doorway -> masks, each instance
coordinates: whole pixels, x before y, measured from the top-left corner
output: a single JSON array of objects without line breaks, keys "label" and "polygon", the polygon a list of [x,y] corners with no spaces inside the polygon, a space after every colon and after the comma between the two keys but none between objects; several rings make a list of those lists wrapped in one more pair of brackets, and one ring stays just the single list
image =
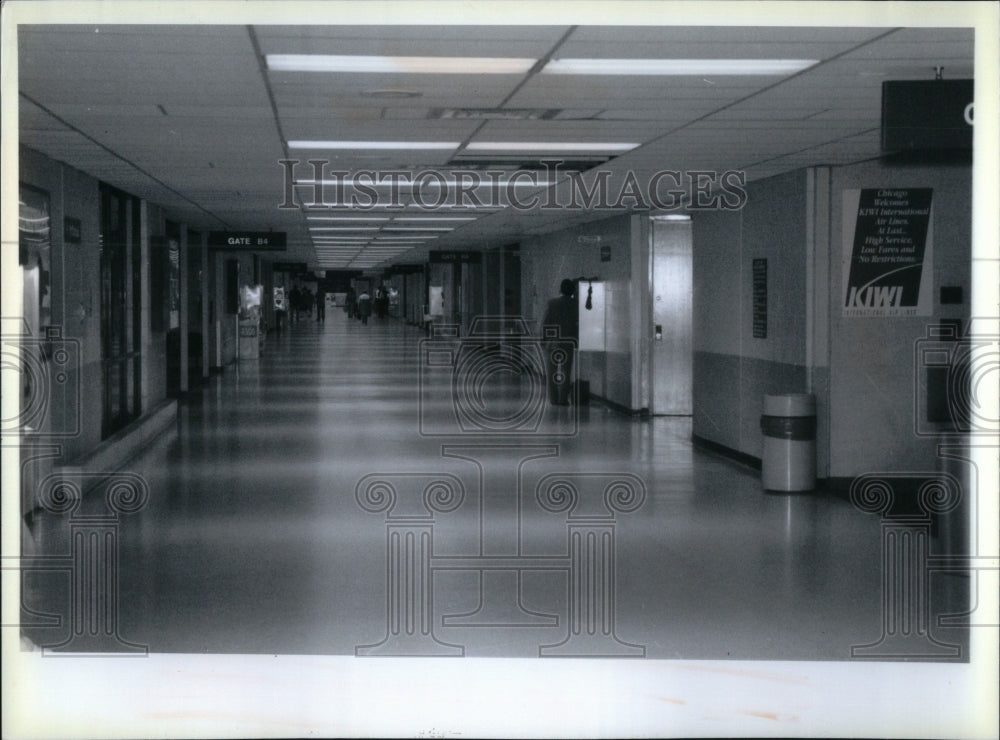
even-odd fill
[{"label": "doorway", "polygon": [[650,354],[650,411],[653,415],[688,416],[693,415],[693,379],[692,300],[693,288],[691,219],[686,216],[670,215],[651,218],[650,234],[652,263],[651,322],[654,331]]}]

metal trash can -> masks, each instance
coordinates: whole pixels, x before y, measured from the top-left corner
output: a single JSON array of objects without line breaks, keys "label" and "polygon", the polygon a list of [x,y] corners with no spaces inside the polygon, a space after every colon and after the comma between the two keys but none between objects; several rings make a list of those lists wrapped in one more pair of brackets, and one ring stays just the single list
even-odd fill
[{"label": "metal trash can", "polygon": [[763,415],[760,424],[763,436],[762,471],[763,489],[773,491],[809,491],[815,489],[816,469],[816,408],[815,397],[811,394],[787,394],[783,395],[765,395]]}]

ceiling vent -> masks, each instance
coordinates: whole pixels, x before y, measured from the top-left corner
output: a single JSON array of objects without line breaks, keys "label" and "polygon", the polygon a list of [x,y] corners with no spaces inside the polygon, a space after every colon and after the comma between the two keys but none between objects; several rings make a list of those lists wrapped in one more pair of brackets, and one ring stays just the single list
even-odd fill
[{"label": "ceiling vent", "polygon": [[548,120],[556,117],[561,113],[561,109],[504,108],[431,108],[428,114],[428,119],[485,120]]},{"label": "ceiling vent", "polygon": [[587,171],[607,162],[609,157],[597,158],[592,157],[578,158],[561,154],[545,159],[527,159],[523,157],[500,157],[496,156],[486,159],[458,156],[449,161],[448,165],[456,168],[482,170],[530,170],[545,171],[552,167],[554,161],[558,162],[558,168],[559,172],[570,171]]}]

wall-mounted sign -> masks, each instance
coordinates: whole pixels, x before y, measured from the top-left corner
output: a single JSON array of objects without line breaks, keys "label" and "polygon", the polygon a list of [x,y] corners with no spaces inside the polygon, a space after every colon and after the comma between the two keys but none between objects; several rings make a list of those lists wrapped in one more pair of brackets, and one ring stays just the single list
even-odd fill
[{"label": "wall-mounted sign", "polygon": [[462,251],[448,251],[430,250],[428,256],[428,261],[432,263],[464,263],[477,264],[481,263],[482,256],[482,252]]},{"label": "wall-mounted sign", "polygon": [[208,239],[208,247],[212,249],[219,249],[245,251],[284,251],[286,247],[286,232],[223,231],[210,231]]},{"label": "wall-mounted sign", "polygon": [[757,258],[752,260],[752,304],[753,338],[767,338],[767,258]]},{"label": "wall-mounted sign", "polygon": [[932,261],[932,188],[883,188],[844,191],[844,223],[843,227],[844,275],[843,312],[844,316],[924,316],[932,314]]},{"label": "wall-mounted sign", "polygon": [[64,241],[67,243],[78,244],[82,242],[82,225],[80,219],[66,216],[64,219]]},{"label": "wall-mounted sign", "polygon": [[611,245],[602,245],[600,248],[600,258],[601,262],[611,262]]},{"label": "wall-mounted sign", "polygon": [[600,243],[602,239],[602,235],[581,235],[577,237],[577,242],[580,244],[596,244]]}]

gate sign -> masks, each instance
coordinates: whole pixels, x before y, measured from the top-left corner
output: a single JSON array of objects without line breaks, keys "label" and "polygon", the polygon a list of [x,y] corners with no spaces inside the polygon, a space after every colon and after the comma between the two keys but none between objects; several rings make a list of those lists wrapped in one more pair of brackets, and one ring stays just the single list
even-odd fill
[{"label": "gate sign", "polygon": [[215,249],[241,251],[284,251],[286,247],[286,232],[229,231],[210,231],[208,238],[208,248]]},{"label": "gate sign", "polygon": [[843,315],[855,317],[876,316],[926,316],[932,314],[932,253],[932,188],[874,188],[844,192],[844,276]]},{"label": "gate sign", "polygon": [[482,252],[462,251],[447,251],[431,250],[428,254],[428,261],[431,263],[466,263],[477,264],[481,263],[482,256]]}]

